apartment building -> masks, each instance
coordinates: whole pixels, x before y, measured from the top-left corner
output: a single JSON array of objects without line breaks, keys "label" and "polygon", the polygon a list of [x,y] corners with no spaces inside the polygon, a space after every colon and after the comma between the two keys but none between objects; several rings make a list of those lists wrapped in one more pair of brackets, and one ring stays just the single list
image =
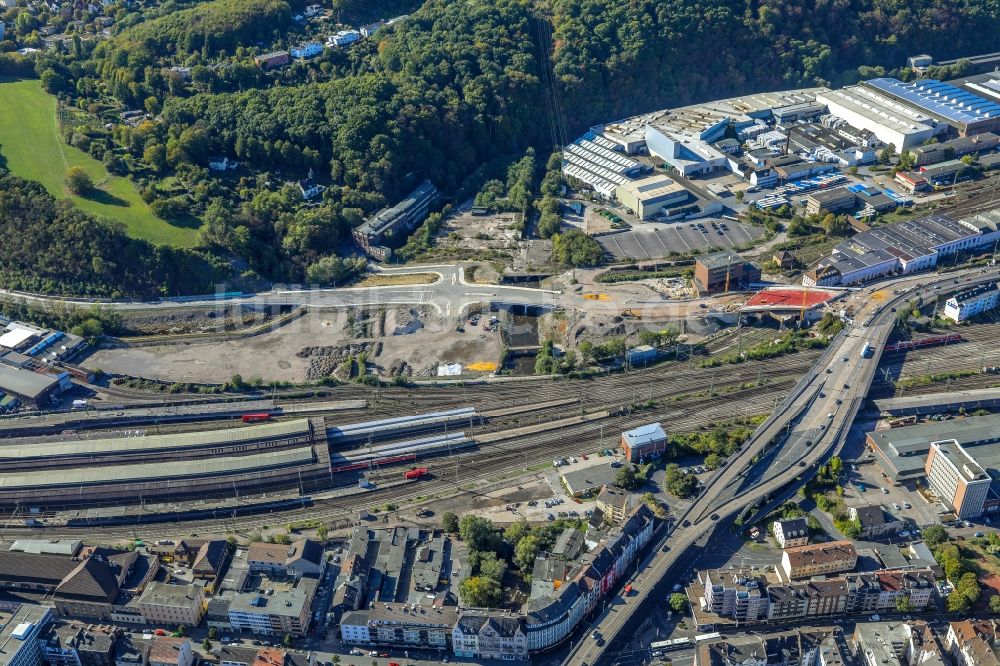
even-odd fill
[{"label": "apartment building", "polygon": [[957,666],[1000,666],[1000,640],[997,622],[993,620],[975,620],[967,619],[950,623],[946,639],[946,648]]},{"label": "apartment building", "polygon": [[466,612],[457,620],[452,635],[453,651],[457,657],[466,658],[528,661],[527,637],[523,627],[523,618],[508,615],[482,614],[474,612]]},{"label": "apartment building", "polygon": [[770,633],[759,632],[734,634],[729,636],[699,641],[695,649],[694,666],[856,666],[840,626],[824,627],[805,627]]},{"label": "apartment building", "polygon": [[196,627],[200,624],[205,612],[205,594],[204,587],[200,582],[187,585],[176,585],[160,582],[150,583],[138,600],[137,608],[148,624],[160,624],[168,626],[184,625],[188,627]]},{"label": "apartment building", "polygon": [[348,645],[379,646],[446,651],[459,615],[456,607],[413,607],[403,603],[373,603],[369,609],[345,613],[340,622],[341,640]]},{"label": "apartment building", "polygon": [[772,524],[772,531],[775,538],[781,548],[787,548],[807,545],[809,540],[809,533],[808,524],[805,518],[796,518],[792,519],[776,521]]},{"label": "apartment building", "polygon": [[908,624],[900,622],[866,622],[857,624],[853,637],[859,659],[864,666],[881,666],[901,664],[907,653],[911,638],[911,630]]},{"label": "apartment building", "polygon": [[850,574],[845,577],[848,585],[849,602],[847,611],[853,613],[869,613],[883,611],[895,611],[900,598],[906,598],[911,608],[918,609],[926,608],[932,604],[936,591],[933,572],[929,569],[917,569],[915,570],[888,570],[870,573]]},{"label": "apartment building", "polygon": [[1000,284],[993,282],[957,293],[947,300],[944,310],[944,316],[956,322],[965,321],[989,310],[996,308],[1000,302]]},{"label": "apartment building", "polygon": [[124,633],[120,628],[103,624],[99,625],[75,620],[58,621],[48,627],[46,631],[39,636],[39,641],[45,662],[51,666],[114,666],[115,646]]},{"label": "apartment building", "polygon": [[304,577],[297,580],[294,586],[280,589],[271,588],[264,593],[254,592],[235,594],[230,602],[228,613],[230,625],[234,631],[248,631],[257,634],[282,636],[288,634],[295,636],[304,636],[308,629],[312,602],[318,583],[317,579]]},{"label": "apartment building", "polygon": [[632,494],[625,490],[605,484],[602,487],[596,499],[596,505],[602,512],[605,520],[614,526],[624,521],[632,504]]},{"label": "apartment building", "polygon": [[848,585],[843,578],[837,577],[831,579],[773,585],[768,586],[766,591],[767,607],[767,619],[770,621],[799,618],[838,615],[845,612],[849,603]]},{"label": "apartment building", "polygon": [[754,570],[710,570],[701,573],[700,580],[704,587],[704,596],[698,601],[701,608],[715,614],[742,622],[755,622],[767,618],[768,601],[765,578]]},{"label": "apartment building", "polygon": [[826,543],[786,548],[782,553],[781,568],[787,580],[791,580],[825,574],[839,573],[853,570],[857,562],[857,553],[852,541],[836,541]]},{"label": "apartment building", "polygon": [[323,547],[317,542],[310,539],[303,539],[287,545],[258,542],[250,545],[248,551],[249,572],[264,574],[273,578],[288,577],[298,579],[305,575],[321,577],[326,563],[323,552]]},{"label": "apartment building", "polygon": [[849,507],[848,511],[849,519],[857,521],[861,529],[859,536],[863,538],[873,538],[896,533],[903,528],[903,522],[891,516],[887,516],[882,506],[878,505],[868,505],[857,507]]},{"label": "apartment building", "polygon": [[147,658],[148,666],[194,666],[195,656],[190,639],[170,636],[155,636],[152,641]]},{"label": "apartment building", "polygon": [[949,666],[946,656],[946,652],[934,629],[924,621],[913,621],[908,623],[911,630],[911,636],[906,657],[909,664],[916,666]]},{"label": "apartment building", "polygon": [[1,666],[41,666],[43,661],[40,637],[53,619],[53,614],[50,608],[29,604],[3,606],[6,610],[0,611],[0,662]]},{"label": "apartment building", "polygon": [[813,580],[782,582],[772,575],[755,570],[731,571],[702,571],[697,573],[697,581],[687,589],[696,625],[699,629],[706,630],[733,622],[744,623],[786,621],[808,618],[895,611],[900,598],[907,598],[911,607],[916,610],[933,606],[936,592],[933,572],[929,569],[909,569],[820,577]]},{"label": "apartment building", "polygon": [[953,509],[959,519],[975,518],[982,514],[992,481],[990,476],[968,451],[955,440],[946,440],[931,443],[924,469],[930,486],[946,505]]},{"label": "apartment building", "polygon": [[[455,580],[470,574],[463,543],[450,543],[450,569],[443,569],[436,552],[448,549],[446,542],[415,528],[392,528],[387,530],[355,529],[349,543],[349,553],[339,567],[346,583],[334,593],[333,602],[343,614],[339,623],[342,643],[360,646],[413,647],[444,651],[451,645],[456,655],[488,659],[521,660],[529,654],[544,651],[565,642],[584,618],[598,608],[602,599],[613,593],[615,584],[630,571],[641,551],[650,541],[658,523],[648,506],[641,502],[630,509],[621,524],[608,526],[599,522],[584,536],[576,529],[564,530],[548,556],[536,560],[531,596],[522,614],[516,616],[488,609],[458,609],[439,605],[440,590],[435,598],[415,605],[395,602],[397,598],[412,598],[412,591],[427,592],[432,579],[445,575]],[[398,586],[409,579],[411,590]]]}]

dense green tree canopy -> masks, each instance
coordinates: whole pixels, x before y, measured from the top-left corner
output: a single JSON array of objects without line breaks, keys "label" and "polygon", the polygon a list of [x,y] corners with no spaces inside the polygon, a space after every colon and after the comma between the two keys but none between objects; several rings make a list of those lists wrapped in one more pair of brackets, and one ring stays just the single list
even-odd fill
[{"label": "dense green tree canopy", "polygon": [[[109,39],[74,40],[72,47],[49,49],[31,59],[0,53],[0,75],[40,75],[46,88],[95,121],[87,133],[67,127],[67,139],[135,181],[145,200],[165,218],[204,218],[203,246],[246,267],[251,275],[274,279],[334,278],[344,269],[331,258],[343,253],[349,229],[383,205],[397,201],[426,177],[447,193],[473,194],[490,178],[481,199],[536,216],[536,231],[554,239],[556,264],[589,265],[600,261],[600,246],[580,234],[560,231],[558,157],[550,159],[552,148],[596,123],[650,110],[743,93],[811,85],[836,85],[893,71],[904,78],[913,74],[901,67],[916,45],[940,59],[1000,49],[1000,4],[994,0],[646,0],[471,0],[428,0],[402,21],[347,49],[333,49],[314,60],[265,74],[251,57],[305,40],[309,29],[291,18],[307,4],[300,0],[173,0],[105,10],[116,19]],[[409,10],[420,0],[335,0],[336,21],[362,21]],[[15,39],[39,41],[37,30],[47,18],[15,7],[4,15]],[[309,211],[291,183],[312,173],[328,189]],[[208,158],[217,153],[241,161],[239,177],[208,173]],[[152,118],[135,126],[104,126],[122,107],[150,113]],[[789,224],[791,235],[817,233],[822,227],[797,218]],[[827,233],[845,233],[842,218],[827,220]],[[467,193],[469,177],[489,173]],[[499,160],[509,169],[481,171]],[[421,232],[420,247],[425,247],[430,225]]]},{"label": "dense green tree canopy", "polygon": [[220,276],[204,256],[193,252],[153,246],[145,242],[128,238],[120,224],[95,218],[74,208],[68,202],[57,202],[39,184],[22,180],[0,169],[0,236],[4,239],[0,259],[0,282],[5,287],[47,293],[75,293],[124,297],[202,293],[210,291]]}]

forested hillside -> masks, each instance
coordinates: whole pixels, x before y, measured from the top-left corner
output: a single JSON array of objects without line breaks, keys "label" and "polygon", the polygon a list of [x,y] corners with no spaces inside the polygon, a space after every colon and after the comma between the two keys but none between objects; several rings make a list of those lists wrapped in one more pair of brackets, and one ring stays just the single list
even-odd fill
[{"label": "forested hillside", "polygon": [[168,13],[126,29],[112,39],[99,44],[92,55],[97,72],[112,94],[128,103],[141,105],[147,96],[168,92],[168,78],[149,66],[171,59],[181,64],[190,53],[208,56],[231,53],[240,46],[278,37],[290,27],[292,15],[290,4],[284,0],[214,0],[196,6]]},{"label": "forested hillside", "polygon": [[[389,16],[410,6],[410,0],[336,0],[323,31],[291,18],[307,4],[302,0],[193,0],[185,3],[165,2],[142,14],[116,4],[108,9],[119,21],[108,40],[80,41],[39,55],[35,69],[47,88],[93,121],[64,129],[66,137],[132,181],[157,215],[203,219],[202,246],[228,258],[237,257],[248,279],[294,280],[358,270],[342,260],[350,228],[427,177],[448,193],[473,194],[485,180],[500,178],[531,146],[542,156],[592,124],[650,110],[748,92],[821,84],[837,85],[900,68],[907,55],[928,51],[939,59],[1000,49],[1000,0],[430,0],[404,19],[345,49],[328,49],[317,58],[264,73],[252,56],[321,36],[345,20]],[[311,174],[326,188],[321,198],[305,209],[294,182]],[[208,157],[217,153],[240,161],[239,175],[209,173]],[[129,126],[114,121],[121,108],[144,109],[151,118]],[[23,26],[14,8],[5,15],[20,35]],[[0,70],[24,66],[21,59],[0,60]],[[70,261],[77,276],[92,275]]]},{"label": "forested hillside", "polygon": [[95,296],[138,297],[211,292],[221,275],[204,256],[194,252],[163,247],[128,238],[120,225],[97,219],[73,208],[68,202],[56,202],[39,184],[19,179],[0,168],[0,237],[4,238],[0,259],[0,283],[3,287],[42,293],[70,293]]},{"label": "forested hillside", "polygon": [[938,60],[1000,49],[1000,3],[995,1],[961,0],[630,0],[621,3],[602,0],[552,0],[551,13],[554,35],[553,61],[567,115],[576,128],[625,115],[744,92],[818,84],[844,84],[865,75],[901,67],[909,55],[931,52]]},{"label": "forested hillside", "polygon": [[94,58],[103,84],[133,106],[153,95],[173,133],[198,124],[208,128],[213,149],[267,168],[317,169],[341,185],[396,197],[411,184],[403,177],[415,170],[446,187],[455,187],[475,166],[498,156],[566,138],[594,123],[652,109],[745,92],[815,84],[838,84],[899,66],[908,54],[929,50],[939,57],[1000,48],[1000,2],[921,0],[905,3],[887,0],[627,0],[553,0],[549,3],[512,0],[461,3],[433,0],[379,38],[356,46],[347,61],[322,62],[333,76],[233,93],[172,91],[158,73],[135,76],[148,54],[223,51],[250,44],[286,19],[289,6],[282,0],[214,0],[132,27],[95,51]]},{"label": "forested hillside", "polygon": [[431,0],[421,12],[379,45],[369,60],[369,71],[324,82],[253,90],[231,94],[202,93],[187,97],[169,97],[162,115],[171,127],[205,126],[215,150],[267,167],[311,168],[330,174],[334,181],[349,187],[397,196],[405,189],[404,176],[414,170],[444,186],[456,186],[479,163],[499,154],[518,151],[542,139],[537,121],[540,91],[530,14],[526,3],[508,0],[470,10],[468,5],[442,0]]}]

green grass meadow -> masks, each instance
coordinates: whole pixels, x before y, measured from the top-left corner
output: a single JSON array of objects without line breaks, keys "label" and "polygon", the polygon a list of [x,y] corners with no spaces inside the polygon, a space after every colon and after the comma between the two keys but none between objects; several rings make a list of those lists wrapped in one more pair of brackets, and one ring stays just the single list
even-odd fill
[{"label": "green grass meadow", "polygon": [[[197,228],[176,226],[154,216],[134,187],[126,178],[109,175],[102,163],[84,152],[63,142],[57,123],[56,99],[44,91],[38,80],[13,80],[0,78],[0,154],[6,167],[16,176],[39,182],[56,198],[69,198],[80,210],[123,223],[129,235],[155,243],[189,248],[197,242]],[[84,169],[99,186],[99,190],[85,197],[71,195],[64,186],[66,170],[71,166],[78,166]]]}]

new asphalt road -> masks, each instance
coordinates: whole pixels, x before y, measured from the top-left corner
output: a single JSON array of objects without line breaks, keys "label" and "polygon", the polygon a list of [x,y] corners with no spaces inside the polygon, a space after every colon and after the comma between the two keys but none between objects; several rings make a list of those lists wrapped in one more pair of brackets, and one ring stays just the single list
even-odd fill
[{"label": "new asphalt road", "polygon": [[433,284],[389,286],[332,288],[275,287],[272,291],[245,295],[220,294],[149,301],[110,301],[60,298],[0,290],[0,294],[11,300],[33,303],[42,303],[86,307],[98,302],[104,308],[121,311],[135,311],[165,309],[175,309],[179,307],[214,307],[237,304],[255,307],[294,306],[310,306],[318,308],[329,308],[349,306],[408,305],[425,305],[433,307],[446,316],[458,316],[471,304],[489,302],[510,306],[554,307],[560,292],[519,286],[478,284],[466,281],[464,267],[447,265],[381,269],[379,275],[437,274],[438,278]]}]

